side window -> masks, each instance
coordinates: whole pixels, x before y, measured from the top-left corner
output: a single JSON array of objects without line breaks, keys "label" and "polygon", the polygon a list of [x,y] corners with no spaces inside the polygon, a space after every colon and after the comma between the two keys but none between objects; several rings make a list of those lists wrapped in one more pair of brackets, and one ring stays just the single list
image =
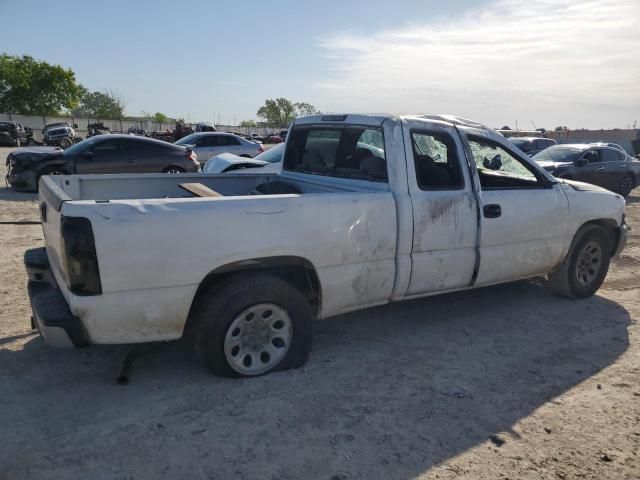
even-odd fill
[{"label": "side window", "polygon": [[117,155],[120,149],[119,147],[119,143],[114,141],[103,141],[93,146],[91,150],[95,156],[106,156]]},{"label": "side window", "polygon": [[534,188],[540,186],[532,166],[528,165],[494,141],[481,137],[468,137],[470,147],[478,172],[482,189]]},{"label": "side window", "polygon": [[588,150],[583,156],[583,157],[589,164],[602,162],[601,161],[600,150]]},{"label": "side window", "polygon": [[219,145],[218,141],[219,137],[216,135],[207,135],[199,139],[198,146],[203,147],[215,147]]},{"label": "side window", "polygon": [[231,136],[227,136],[225,137],[227,140],[227,145],[229,145],[236,146],[241,144],[241,142],[236,138]]},{"label": "side window", "polygon": [[415,167],[416,171],[417,183],[422,190],[431,190],[436,189],[453,190],[462,188],[464,184],[454,141],[449,135],[441,133],[413,131],[411,134]]},{"label": "side window", "polygon": [[601,154],[602,162],[609,162],[622,161],[623,159],[623,154],[617,150],[613,149],[603,149],[602,151],[601,149]]}]

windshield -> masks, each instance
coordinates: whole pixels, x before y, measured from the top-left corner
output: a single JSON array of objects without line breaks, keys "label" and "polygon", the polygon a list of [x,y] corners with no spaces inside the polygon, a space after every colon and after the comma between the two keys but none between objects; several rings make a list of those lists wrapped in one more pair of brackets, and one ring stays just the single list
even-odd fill
[{"label": "windshield", "polygon": [[255,160],[259,160],[264,161],[270,163],[276,163],[281,161],[284,151],[284,142],[274,147],[270,148],[262,153],[254,157]]},{"label": "windshield", "polygon": [[91,147],[97,140],[91,138],[82,141],[71,146],[64,151],[63,155],[75,155],[84,151]]},{"label": "windshield", "polygon": [[185,145],[192,144],[201,136],[199,135],[194,133],[182,138],[175,142],[174,143],[174,144],[179,145]]},{"label": "windshield", "polygon": [[543,161],[564,162],[574,162],[584,150],[577,148],[557,146],[558,147],[550,147],[533,156],[533,160],[539,162]]}]

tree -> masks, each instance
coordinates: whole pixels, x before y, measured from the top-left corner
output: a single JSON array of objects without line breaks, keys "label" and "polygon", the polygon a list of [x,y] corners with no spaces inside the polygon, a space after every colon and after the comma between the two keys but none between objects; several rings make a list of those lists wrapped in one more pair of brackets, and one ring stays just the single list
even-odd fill
[{"label": "tree", "polygon": [[255,121],[253,120],[242,120],[239,125],[240,127],[255,128],[257,125]]},{"label": "tree", "polygon": [[0,111],[11,113],[19,113],[27,115],[58,115],[64,111],[75,108],[86,90],[77,82],[73,71],[58,65],[52,65],[25,55],[21,57],[0,54]]},{"label": "tree", "polygon": [[119,94],[115,92],[103,91],[105,92],[87,92],[82,99],[80,106],[72,111],[74,116],[85,117],[89,117],[97,119],[122,119],[125,107],[124,102]]},{"label": "tree", "polygon": [[563,131],[567,131],[569,129],[565,126],[559,126],[555,128],[554,131],[559,132]]},{"label": "tree", "polygon": [[286,127],[297,117],[319,113],[313,106],[307,103],[295,103],[285,98],[279,98],[275,99],[270,99],[266,100],[264,105],[257,111],[257,116],[265,121],[267,127]]},{"label": "tree", "polygon": [[152,119],[153,122],[158,123],[166,123],[168,122],[168,118],[165,114],[160,112],[156,112],[151,119]]}]

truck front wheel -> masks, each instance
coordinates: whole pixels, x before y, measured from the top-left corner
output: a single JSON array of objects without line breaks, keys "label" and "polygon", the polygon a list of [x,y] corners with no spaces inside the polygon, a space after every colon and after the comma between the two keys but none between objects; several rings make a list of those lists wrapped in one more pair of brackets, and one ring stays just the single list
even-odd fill
[{"label": "truck front wheel", "polygon": [[221,288],[219,283],[204,292],[198,300],[191,320],[196,329],[195,341],[198,354],[209,368],[217,375],[228,377],[247,377],[263,375],[275,370],[282,370],[300,367],[307,361],[312,343],[313,315],[307,300],[296,288],[278,277],[259,273],[237,274],[226,279],[227,283]]},{"label": "truck front wheel", "polygon": [[591,296],[600,288],[607,274],[610,262],[611,252],[611,239],[607,231],[599,225],[591,224],[583,227],[577,232],[566,258],[557,268],[548,275],[550,287],[556,293],[567,298],[585,298]]}]

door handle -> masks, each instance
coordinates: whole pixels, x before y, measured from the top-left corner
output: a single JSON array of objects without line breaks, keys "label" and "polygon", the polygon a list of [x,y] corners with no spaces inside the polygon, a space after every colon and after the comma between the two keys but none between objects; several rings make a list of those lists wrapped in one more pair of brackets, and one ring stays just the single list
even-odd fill
[{"label": "door handle", "polygon": [[501,216],[501,206],[497,204],[488,204],[483,207],[483,211],[485,219],[486,218],[497,218]]},{"label": "door handle", "polygon": [[600,167],[599,166],[598,171],[602,171],[605,170],[605,167]]}]

